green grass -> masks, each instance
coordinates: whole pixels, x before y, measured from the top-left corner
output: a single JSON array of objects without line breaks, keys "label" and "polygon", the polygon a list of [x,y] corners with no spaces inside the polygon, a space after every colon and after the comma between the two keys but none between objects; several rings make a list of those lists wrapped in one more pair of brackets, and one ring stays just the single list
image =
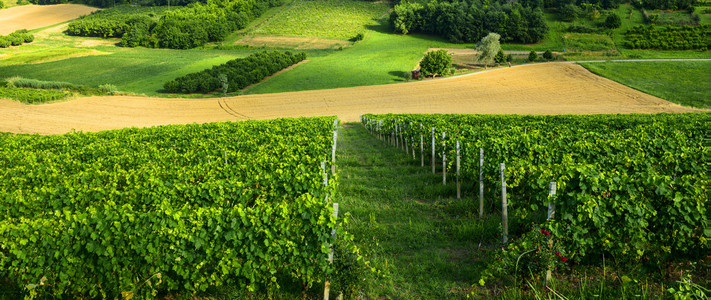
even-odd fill
[{"label": "green grass", "polygon": [[498,222],[492,219],[488,222],[478,221],[472,198],[459,199],[451,197],[456,194],[455,185],[451,182],[445,186],[441,184],[441,174],[432,174],[428,163],[424,169],[420,167],[419,153],[416,160],[382,141],[374,138],[358,124],[348,124],[340,131],[337,154],[337,171],[340,181],[337,201],[342,211],[350,213],[350,232],[354,234],[356,241],[380,274],[366,280],[364,290],[369,299],[439,299],[466,298],[465,291],[478,280],[478,275],[486,265],[488,254],[483,247],[478,251],[478,243],[497,243]]},{"label": "green grass", "polygon": [[711,89],[709,85],[711,81],[711,61],[698,61],[686,62],[682,61],[668,62],[618,62],[611,61],[602,63],[583,63],[582,66],[595,73],[636,89],[682,105],[703,108],[711,108]]},{"label": "green grass", "polygon": [[711,13],[702,13],[707,9],[711,9],[711,6],[698,6],[696,7],[695,8],[695,13],[699,15],[700,18],[699,23],[701,25],[711,25]]},{"label": "green grass", "polygon": [[295,0],[252,30],[251,34],[301,36],[331,38],[352,38],[358,33],[366,30],[366,26],[372,25],[390,8],[386,2],[377,2],[346,0]]},{"label": "green grass", "polygon": [[[7,58],[0,60],[0,66],[20,65],[57,60],[61,60],[69,57],[78,56],[102,54],[91,49],[70,47],[63,46],[58,48],[37,47],[37,50],[17,51]],[[31,49],[29,46],[25,49]]]},{"label": "green grass", "polygon": [[101,51],[114,53],[106,55],[86,56],[35,64],[4,66],[0,66],[0,73],[4,77],[19,76],[43,80],[57,80],[94,87],[108,83],[115,84],[120,91],[151,95],[157,95],[165,82],[186,74],[199,71],[217,64],[221,64],[231,59],[245,56],[257,50],[210,51],[206,50],[195,50],[185,51],[160,49],[97,47]]},{"label": "green grass", "polygon": [[257,94],[304,90],[326,89],[394,83],[404,81],[403,72],[413,70],[428,48],[439,47],[454,47],[458,48],[472,45],[452,44],[438,38],[421,35],[393,35],[386,24],[382,24],[375,30],[366,32],[364,40],[327,56],[314,58],[307,57],[310,61],[300,65],[289,71],[276,76],[246,91],[248,93]]}]

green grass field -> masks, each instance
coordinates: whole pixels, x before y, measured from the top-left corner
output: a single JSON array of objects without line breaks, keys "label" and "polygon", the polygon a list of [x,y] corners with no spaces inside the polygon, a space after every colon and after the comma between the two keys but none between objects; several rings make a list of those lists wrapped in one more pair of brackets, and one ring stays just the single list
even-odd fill
[{"label": "green grass field", "polygon": [[686,62],[682,61],[670,62],[618,62],[610,61],[602,63],[586,63],[580,64],[590,71],[646,93],[683,105],[704,108],[711,108],[711,103],[711,61],[696,61]]},{"label": "green grass field", "polygon": [[397,35],[389,33],[388,24],[382,24],[375,30],[368,31],[364,40],[327,56],[315,58],[308,58],[310,61],[296,67],[289,72],[285,72],[247,90],[247,93],[257,94],[304,90],[324,89],[382,84],[395,83],[404,81],[403,73],[414,69],[428,48],[443,47],[459,48],[467,45],[449,43],[437,38],[421,35]]},{"label": "green grass field", "polygon": [[113,54],[78,57],[42,63],[4,66],[0,66],[0,73],[4,77],[19,76],[43,80],[57,80],[94,87],[108,83],[115,84],[120,91],[150,95],[157,95],[165,82],[186,74],[199,71],[235,58],[247,56],[251,51],[216,51],[198,50],[186,51],[158,49],[128,49],[108,47],[96,47],[101,51],[108,52]]},{"label": "green grass field", "polygon": [[390,7],[386,2],[378,2],[343,0],[295,0],[288,4],[253,30],[251,34],[268,35],[304,36],[312,37],[333,38],[351,38],[360,32],[364,32],[368,26],[377,24],[377,20],[381,18]]}]

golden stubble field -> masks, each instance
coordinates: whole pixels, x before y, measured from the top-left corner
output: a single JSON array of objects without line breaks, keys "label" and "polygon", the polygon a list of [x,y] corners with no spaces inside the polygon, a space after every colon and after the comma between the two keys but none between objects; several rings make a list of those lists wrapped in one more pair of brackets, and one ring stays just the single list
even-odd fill
[{"label": "golden stubble field", "polygon": [[18,6],[0,10],[0,35],[6,35],[20,29],[26,29],[30,30],[44,27],[64,22],[75,19],[81,16],[89,14],[98,9],[96,8],[74,4],[58,4],[56,5],[28,5]]},{"label": "golden stubble field", "polygon": [[688,112],[701,110],[681,106],[627,87],[591,73],[579,65],[568,63],[544,63],[497,69],[465,76],[398,84],[297,92],[204,99],[176,99],[133,96],[88,97],[65,102],[40,105],[24,105],[11,100],[0,100],[0,131],[19,133],[60,134],[72,131],[97,131],[128,127],[143,127],[161,125],[292,117],[337,115],[342,121],[357,121],[363,113],[449,113],[472,114],[590,114]]}]

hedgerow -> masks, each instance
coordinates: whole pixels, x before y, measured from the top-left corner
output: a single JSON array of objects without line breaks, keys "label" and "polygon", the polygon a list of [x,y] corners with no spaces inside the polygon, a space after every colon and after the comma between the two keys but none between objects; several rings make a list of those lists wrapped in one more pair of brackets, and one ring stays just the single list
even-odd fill
[{"label": "hedgerow", "polygon": [[673,26],[659,27],[638,25],[632,28],[625,33],[625,46],[631,49],[651,49],[674,50],[688,50],[693,49],[706,50],[711,47],[711,25],[693,26]]},{"label": "hedgerow", "polygon": [[[65,298],[149,298],[160,292],[192,294],[216,287],[225,286],[251,291],[278,288],[278,279],[288,278],[307,287],[320,281],[332,270],[327,259],[334,229],[339,236],[347,235],[333,216],[330,201],[335,188],[335,178],[328,175],[328,185],[324,185],[323,160],[330,166],[334,117],[187,125],[48,136],[0,135],[0,206],[0,279],[26,288],[38,296]],[[347,251],[355,251],[351,243]]]},{"label": "hedgerow", "polygon": [[25,29],[21,29],[14,32],[6,36],[0,35],[0,48],[6,48],[12,46],[17,46],[34,41],[34,36]]},{"label": "hedgerow", "polygon": [[28,104],[45,103],[60,100],[64,100],[74,95],[73,93],[63,90],[51,90],[28,88],[6,87],[0,86],[0,98],[5,99],[9,99]]},{"label": "hedgerow", "polygon": [[304,60],[306,56],[303,52],[294,54],[288,51],[284,52],[273,51],[273,52],[264,51],[253,54],[245,58],[236,59],[200,72],[188,74],[177,78],[164,84],[165,91],[176,93],[206,93],[213,92],[222,88],[221,82],[219,78],[221,74],[227,76],[228,92],[233,92],[244,88],[252,84],[257,83],[280,70]]}]

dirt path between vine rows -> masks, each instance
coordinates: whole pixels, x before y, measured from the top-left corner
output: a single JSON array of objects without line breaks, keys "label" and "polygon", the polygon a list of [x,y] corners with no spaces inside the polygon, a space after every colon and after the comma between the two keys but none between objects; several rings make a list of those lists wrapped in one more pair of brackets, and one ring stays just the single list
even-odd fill
[{"label": "dirt path between vine rows", "polygon": [[83,15],[86,15],[98,9],[98,8],[75,4],[59,4],[55,5],[28,5],[18,6],[0,10],[0,35],[6,35],[20,29],[25,29],[30,30],[60,23],[75,19]]},{"label": "dirt path between vine rows", "polygon": [[357,121],[363,113],[447,113],[480,114],[585,114],[687,112],[703,110],[684,107],[638,91],[591,73],[577,64],[561,63],[545,63],[498,69],[457,77],[397,84],[245,96],[205,99],[173,99],[130,96],[91,97],[44,105],[24,105],[11,100],[0,100],[0,131],[19,133],[59,134],[71,131],[97,131],[128,127],[141,127],[161,125],[288,117],[338,115],[343,121]]}]

